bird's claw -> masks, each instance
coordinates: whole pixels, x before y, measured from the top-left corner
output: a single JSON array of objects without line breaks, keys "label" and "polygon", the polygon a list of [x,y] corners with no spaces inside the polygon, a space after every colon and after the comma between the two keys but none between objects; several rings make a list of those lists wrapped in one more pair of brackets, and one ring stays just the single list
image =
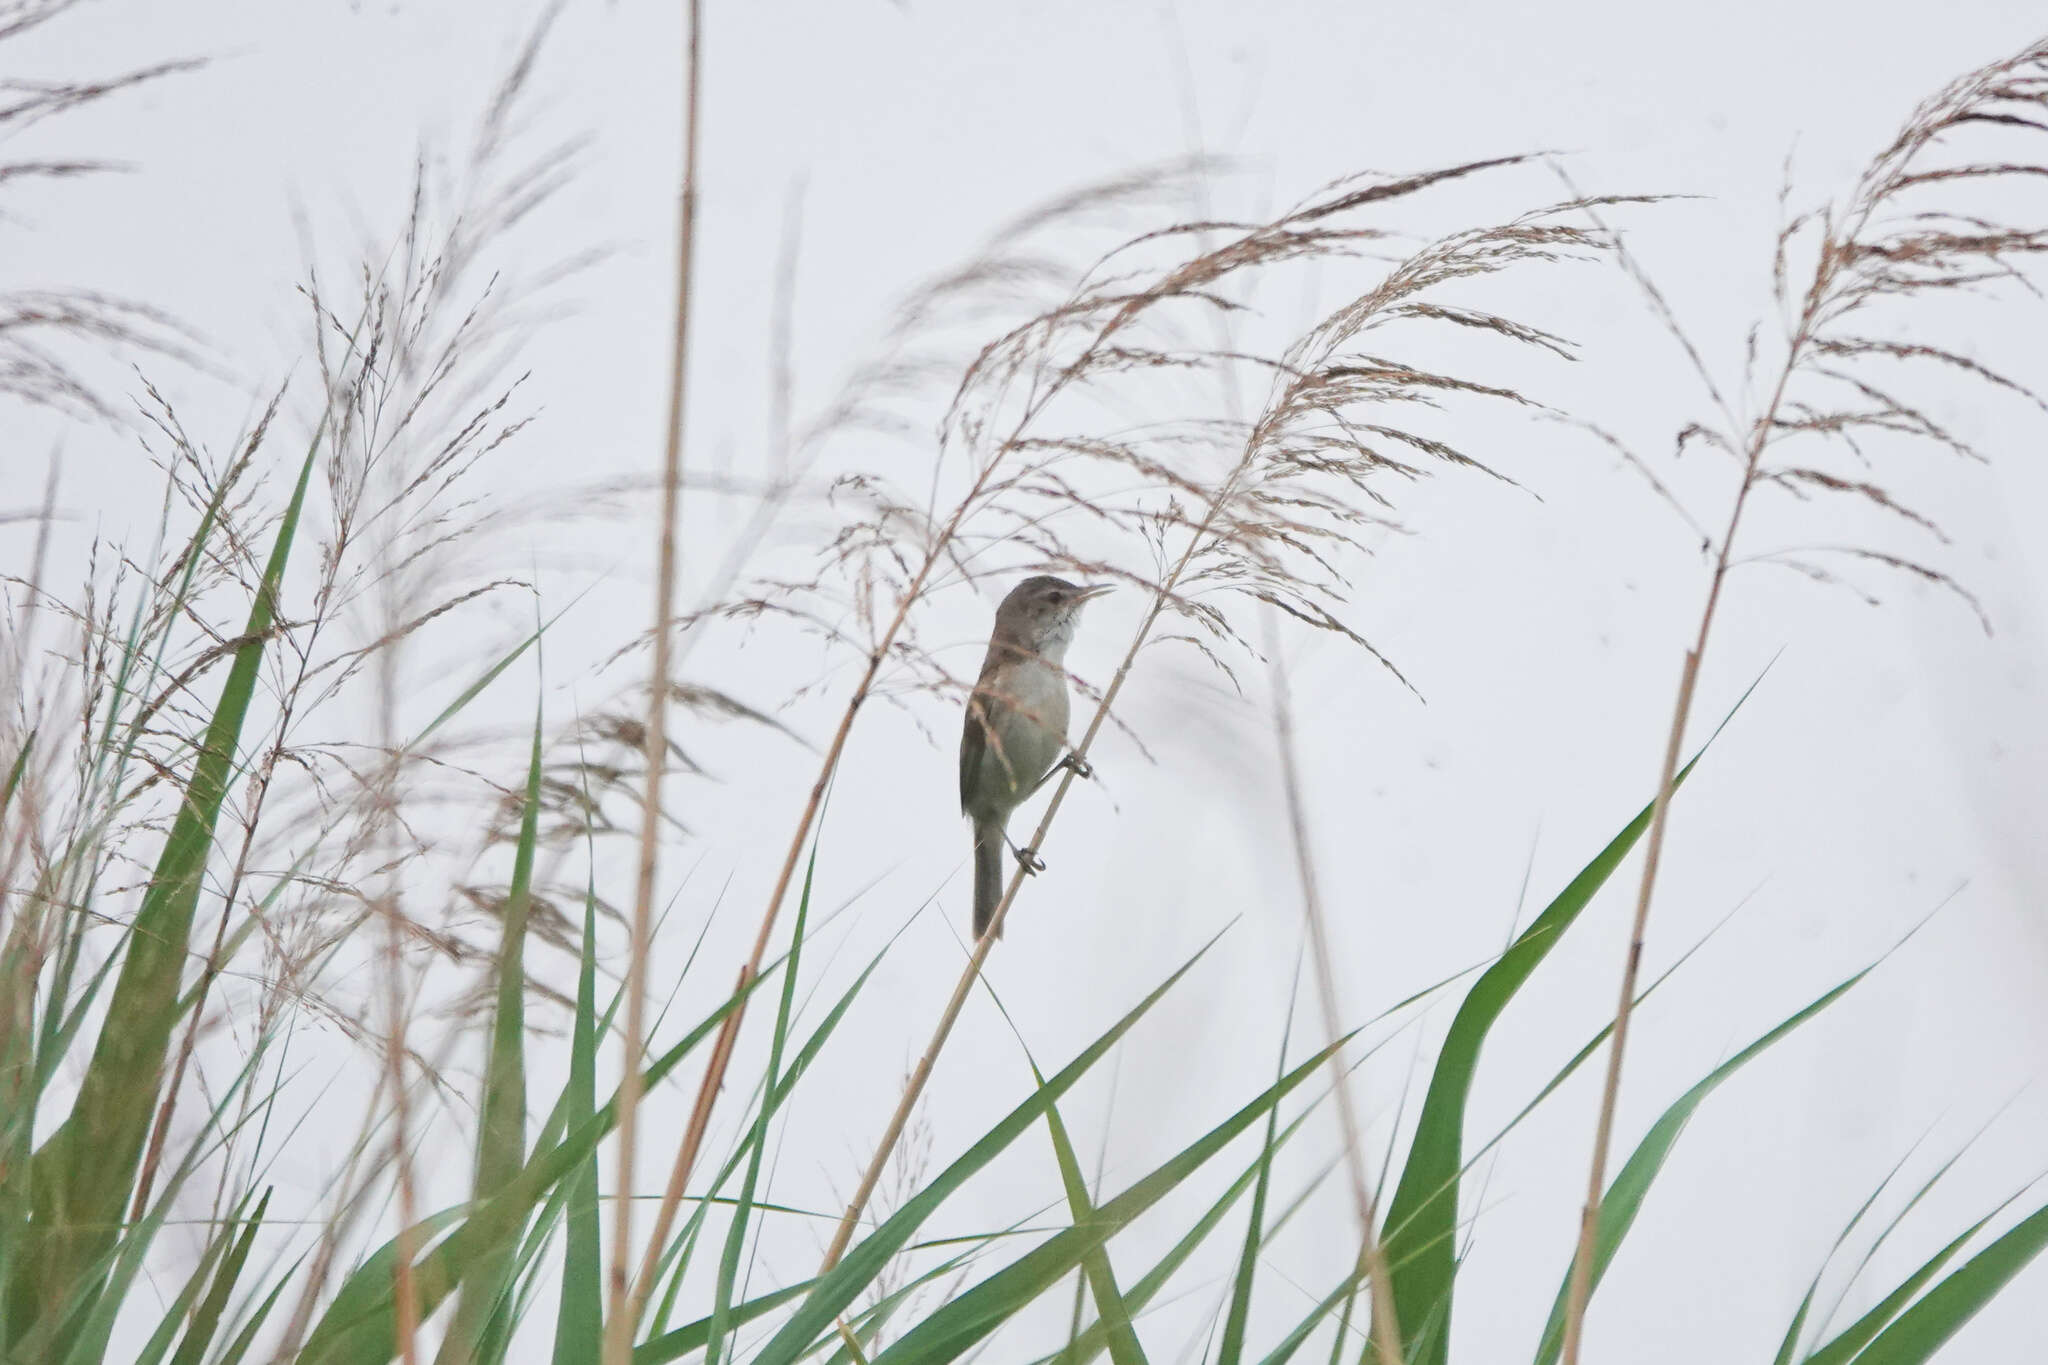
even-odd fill
[{"label": "bird's claw", "polygon": [[1069,753],[1062,761],[1062,765],[1073,773],[1075,777],[1085,780],[1090,779],[1094,776],[1094,770],[1088,762],[1077,754]]},{"label": "bird's claw", "polygon": [[1027,848],[1013,849],[1016,859],[1027,874],[1035,875],[1045,870],[1046,865],[1035,849]]}]

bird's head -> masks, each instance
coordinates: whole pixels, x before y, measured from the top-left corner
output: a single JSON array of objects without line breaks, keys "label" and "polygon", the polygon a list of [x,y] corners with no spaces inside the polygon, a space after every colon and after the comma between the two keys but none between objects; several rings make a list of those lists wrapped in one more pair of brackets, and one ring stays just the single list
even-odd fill
[{"label": "bird's head", "polygon": [[1076,628],[1081,608],[1090,600],[1110,590],[1111,584],[1082,587],[1052,575],[1037,575],[1021,581],[1005,598],[997,610],[994,637],[1056,662],[1062,658]]}]

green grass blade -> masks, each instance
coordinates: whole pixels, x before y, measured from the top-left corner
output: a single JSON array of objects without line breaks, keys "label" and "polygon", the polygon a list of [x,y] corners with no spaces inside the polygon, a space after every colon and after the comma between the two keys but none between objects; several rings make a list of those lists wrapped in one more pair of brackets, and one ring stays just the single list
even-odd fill
[{"label": "green grass blade", "polygon": [[32,728],[25,737],[14,759],[10,765],[4,784],[0,784],[0,817],[4,817],[24,775],[38,733]]},{"label": "green grass blade", "polygon": [[491,1049],[479,1128],[476,1197],[484,1199],[506,1186],[525,1162],[526,1078],[524,1064],[524,950],[538,828],[542,766],[542,731],[540,715],[536,712],[522,818],[504,916]]},{"label": "green grass blade", "polygon": [[[1083,1254],[1082,1269],[1097,1308],[1098,1322],[1104,1331],[1107,1347],[1114,1365],[1146,1365],[1146,1358],[1136,1335],[1129,1308],[1119,1288],[1105,1248],[1098,1244]],[[1087,1227],[1094,1223],[1096,1215],[1075,1151],[1056,1105],[1047,1107],[1046,1117],[1074,1227]],[[1034,1063],[1032,1070],[1040,1085],[1045,1084]]]},{"label": "green grass blade", "polygon": [[1015,1109],[870,1234],[857,1243],[834,1270],[822,1278],[790,1320],[767,1343],[752,1365],[793,1365],[909,1241],[920,1225],[957,1189],[1009,1145],[1106,1054],[1213,946],[1214,938],[1048,1082]]},{"label": "green grass blade", "polygon": [[[1896,1179],[1918,1146],[1917,1141],[1898,1161],[1859,1206],[1838,1234],[1811,1280],[1780,1343],[1772,1365],[1793,1365],[1799,1357],[1799,1343],[1816,1303],[1820,1285],[1829,1265]],[[1866,1252],[1849,1278],[1851,1284],[1906,1216],[1941,1179],[1960,1156],[1960,1151],[1936,1170],[1890,1219]],[[1830,1312],[1822,1317],[1823,1328],[1832,1316]]]},{"label": "green grass blade", "polygon": [[[1261,1166],[1267,1159],[1267,1150],[1262,1145],[1261,1151],[1196,1223],[1124,1294],[1124,1301],[1133,1318],[1142,1313],[1242,1197],[1254,1186]],[[1042,1357],[1035,1365],[1087,1365],[1106,1347],[1104,1325],[1096,1321],[1059,1352]],[[1333,1166],[1325,1168],[1263,1229],[1261,1246],[1270,1242],[1315,1193]],[[1301,1130],[1320,1104],[1335,1092],[1327,1090],[1278,1131],[1275,1147],[1284,1147]],[[1420,996],[1403,1001],[1381,1014],[1382,1019]]]},{"label": "green grass blade", "polygon": [[1348,1324],[1348,1309],[1359,1287],[1364,1281],[1365,1272],[1362,1268],[1354,1271],[1305,1315],[1261,1361],[1259,1365],[1285,1365],[1318,1326],[1333,1311],[1343,1308],[1347,1310],[1342,1316],[1335,1349],[1331,1358],[1335,1359],[1343,1344]]},{"label": "green grass blade", "polygon": [[953,1237],[907,1248],[912,1252],[938,1246],[966,1244],[958,1253],[887,1293],[863,1310],[849,1316],[849,1326],[856,1343],[870,1343],[858,1359],[843,1337],[835,1336],[827,1340],[838,1343],[828,1359],[829,1365],[859,1365],[877,1351],[881,1332],[896,1313],[910,1303],[916,1293],[930,1283],[955,1274],[990,1247],[1006,1237],[1028,1235],[1024,1230],[1031,1219],[1027,1217],[998,1232],[983,1234],[977,1237]]},{"label": "green grass blade", "polygon": [[[228,1086],[218,1095],[201,1131],[211,1138],[193,1143],[176,1163],[170,1163],[161,1193],[141,1219],[120,1229],[120,1235],[109,1242],[100,1259],[51,1301],[24,1341],[9,1343],[17,1349],[9,1360],[94,1365],[103,1360],[116,1320],[129,1298],[157,1235],[191,1175],[206,1158],[228,1142],[240,1124],[224,1124],[225,1117],[250,1079],[259,1071],[267,1051],[268,1037],[259,1034],[253,1050]],[[231,1243],[233,1230],[223,1227],[213,1235],[216,1243]],[[242,1122],[261,1121],[249,1115]]]},{"label": "green grass blade", "polygon": [[[663,1365],[702,1349],[711,1337],[712,1321],[707,1317],[646,1341],[635,1348],[633,1357],[634,1365]],[[816,1280],[807,1280],[729,1307],[727,1330],[744,1324],[802,1297],[816,1284]]]},{"label": "green grass blade", "polygon": [[[670,1278],[664,1297],[664,1309],[653,1329],[656,1335],[667,1334],[666,1320],[680,1291],[686,1261],[720,1191],[752,1152],[757,1129],[750,1124],[745,1137],[730,1155],[705,1196],[700,1196],[689,1220],[665,1252],[659,1271]],[[778,1083],[772,1103],[779,1109],[786,1102],[882,962],[892,944],[885,944],[838,1000],[807,1039]],[[756,1199],[755,1208],[766,1207]]]},{"label": "green grass blade", "polygon": [[[414,1225],[411,1244],[423,1247],[437,1231],[456,1227],[416,1265],[415,1286],[423,1316],[431,1313],[484,1257],[515,1238],[537,1205],[544,1201],[556,1185],[590,1157],[616,1120],[617,1094],[605,1106],[556,1145],[536,1153],[506,1188],[481,1206],[464,1206],[442,1211]],[[388,1360],[396,1347],[393,1265],[397,1253],[395,1237],[347,1278],[303,1345],[298,1365],[361,1365]],[[779,961],[739,988],[643,1073],[643,1084],[649,1091],[722,1023],[744,998],[781,969]]]},{"label": "green grass blade", "polygon": [[592,589],[586,588],[556,613],[498,659],[452,701],[405,746],[409,750],[417,748],[449,721],[459,714],[529,649],[538,643],[550,627],[577,604]]},{"label": "green grass blade", "polygon": [[1194,1173],[1230,1141],[1260,1119],[1349,1041],[1349,1034],[1301,1064],[1237,1112],[1097,1210],[1088,1226],[1070,1227],[934,1312],[879,1357],[875,1363],[942,1365],[968,1351],[1080,1264],[1089,1250],[1102,1244]]},{"label": "green grass blade", "polygon": [[2048,1245],[2048,1206],[2042,1207],[2013,1227],[1943,1280],[1909,1308],[1855,1359],[1855,1365],[1922,1365]]},{"label": "green grass blade", "polygon": [[[1515,1114],[1464,1160],[1455,1175],[1461,1180],[1566,1083],[1577,1070],[1596,1055],[1613,1031],[1612,1020],[1602,1025],[1563,1066],[1559,1068]],[[1448,1316],[1448,1297],[1432,1305],[1418,1324],[1403,1318],[1404,1333],[1412,1327],[1415,1343],[1426,1348],[1429,1337],[1440,1328]],[[1634,998],[1637,1010],[1669,981],[1712,936],[1712,931],[1688,948]],[[1423,1253],[1424,1247],[1413,1244],[1406,1254],[1412,1257]],[[1447,1243],[1455,1230],[1446,1228],[1441,1235]],[[1391,1266],[1397,1272],[1405,1262],[1394,1261]]]},{"label": "green grass blade", "polygon": [[294,1283],[295,1265],[281,1277],[264,1298],[228,1348],[214,1365],[239,1365],[248,1356],[257,1335],[285,1288]]},{"label": "green grass blade", "polygon": [[[1264,1148],[1192,1227],[1122,1297],[1133,1319],[1141,1313],[1200,1245],[1204,1243],[1239,1199],[1254,1186],[1266,1152]],[[1087,1365],[1107,1346],[1103,1324],[1096,1321],[1060,1351],[1041,1357],[1037,1365]],[[1261,1239],[1268,1243],[1314,1194],[1321,1180],[1320,1174],[1265,1229]],[[1278,1131],[1277,1144],[1284,1147],[1301,1129],[1317,1107],[1334,1092],[1328,1090]],[[1379,1022],[1438,989],[1433,986],[1395,1003],[1368,1022]]]},{"label": "green grass blade", "polygon": [[219,815],[277,605],[321,439],[317,435],[302,465],[221,694],[148,888],[132,922],[125,955],[94,1050],[69,1116],[31,1161],[31,1186],[37,1246],[8,1288],[8,1316],[16,1324],[33,1320],[53,1296],[64,1294],[118,1237],[154,1110],[176,1013],[189,938]]},{"label": "green grass blade", "polygon": [[[1242,1355],[1259,1252],[1264,1242],[1264,1212],[1270,1184],[1272,1159],[1278,1145],[1278,1112],[1276,1108],[1268,1111],[1266,1129],[1257,1166],[1257,1178],[1245,1237],[1232,1284],[1230,1304],[1217,1357],[1218,1365],[1238,1365]],[[1277,1070],[1284,1074],[1287,1049],[1291,1034],[1292,1006],[1290,1001],[1289,1027],[1284,1030]]]},{"label": "green grass blade", "polygon": [[749,1140],[751,1145],[736,1207],[729,1222],[726,1240],[717,1273],[710,1330],[705,1349],[705,1365],[717,1365],[723,1348],[761,1166],[779,1096],[780,1072],[794,1005],[801,953],[813,889],[818,840],[822,832],[822,811],[818,834],[814,838],[796,914],[789,957],[771,1039],[762,1102]]},{"label": "green grass blade", "polygon": [[[532,731],[529,766],[512,876],[503,912],[492,1033],[480,1114],[473,1200],[481,1203],[506,1188],[525,1162],[526,1079],[524,1061],[525,938],[538,827],[542,765],[542,720],[537,710]],[[465,1281],[454,1319],[437,1358],[444,1365],[495,1361],[503,1351],[503,1333],[488,1330],[512,1287],[509,1247],[487,1257]]]},{"label": "green grass blade", "polygon": [[[396,1330],[391,1297],[398,1257],[399,1237],[383,1243],[348,1276],[298,1353],[295,1365],[381,1365],[397,1351]],[[416,1222],[410,1230],[412,1245],[425,1245],[437,1234],[460,1223],[469,1209],[458,1207],[437,1212]],[[423,1295],[421,1309],[423,1317],[430,1309]]]},{"label": "green grass blade", "polygon": [[[552,1365],[597,1365],[601,1347],[603,1301],[598,1169],[595,1155],[578,1164],[567,1180],[569,1187],[562,1278]],[[586,1124],[595,1112],[595,1080],[598,1031],[595,1016],[596,977],[595,972],[596,907],[593,879],[586,891],[577,1000],[571,1042],[570,1072],[564,1108],[565,1122],[571,1130]]]},{"label": "green grass blade", "polygon": [[1966,1229],[1924,1262],[1875,1306],[1837,1336],[1805,1358],[1806,1365],[1845,1365],[1876,1337],[1991,1219],[1988,1215]]},{"label": "green grass blade", "polygon": [[217,1331],[238,1279],[263,1222],[270,1198],[270,1191],[266,1189],[215,1275],[206,1297],[195,1314],[170,1365],[200,1365]]},{"label": "green grass blade", "polygon": [[[710,1334],[711,1322],[708,1316],[640,1344],[634,1351],[633,1365],[665,1365],[701,1349]],[[886,1316],[888,1311],[927,1285],[948,1276],[997,1234],[984,1239],[967,1239],[968,1247],[907,1281],[859,1317],[853,1325],[857,1333],[865,1332],[865,1325]],[[813,1278],[773,1291],[731,1307],[732,1326],[740,1326],[804,1296],[819,1282]],[[949,1239],[945,1241],[914,1245],[908,1250],[919,1251],[964,1239]],[[832,1358],[836,1362],[846,1359],[843,1346]]]},{"label": "green grass blade", "polygon": [[[1485,1039],[1501,1013],[1647,831],[1655,803],[1646,806],[1577,875],[1470,989],[1458,1010],[1436,1061],[1404,1166],[1386,1215],[1385,1247],[1396,1319],[1422,1351],[1409,1357],[1409,1365],[1446,1365],[1450,1333],[1437,1331],[1429,1342],[1415,1342],[1416,1325],[1438,1314],[1448,1323],[1455,1272],[1455,1238],[1467,1102]],[[1674,793],[1757,684],[1752,683],[1707,741],[1674,778]]]},{"label": "green grass blade", "polygon": [[[765,1140],[765,1132],[750,1124],[743,1139],[729,1156],[705,1195],[698,1197],[696,1207],[665,1253],[657,1271],[670,1280],[663,1296],[663,1306],[652,1329],[656,1335],[665,1335],[690,1254],[713,1205],[719,1202],[719,1193],[753,1151],[757,1133]],[[778,1110],[788,1100],[894,944],[885,945],[842,994],[808,1038],[776,1085],[771,1102]],[[755,1208],[769,1207],[757,1199]],[[766,1093],[765,1084],[759,1093]]]},{"label": "green grass blade", "polygon": [[[1604,1272],[1633,1225],[1643,1201],[1690,1118],[1707,1096],[1733,1073],[1842,997],[1874,969],[1867,966],[1822,995],[1721,1064],[1665,1110],[1611,1183],[1601,1202],[1592,1263],[1592,1289],[1596,1291]],[[1561,1352],[1568,1285],[1561,1285],[1535,1359],[1541,1365],[1553,1365]]]},{"label": "green grass blade", "polygon": [[[1199,1246],[1207,1240],[1238,1201],[1252,1188],[1267,1154],[1263,1148],[1257,1158],[1240,1173],[1224,1193],[1151,1269],[1136,1281],[1123,1298],[1133,1318],[1143,1311]],[[1103,1326],[1098,1322],[1091,1325],[1062,1351],[1041,1358],[1041,1365],[1086,1365],[1107,1346]],[[1319,1176],[1264,1231],[1267,1243],[1309,1199],[1320,1182]],[[1313,1106],[1284,1126],[1277,1135],[1277,1145],[1284,1146],[1302,1128],[1313,1111]]]},{"label": "green grass blade", "polygon": [[[222,1254],[229,1246],[228,1239],[214,1238],[209,1241],[186,1283],[163,1316],[158,1327],[139,1353],[132,1365],[159,1365],[169,1353],[193,1305],[208,1282]],[[0,1359],[7,1359],[5,1352],[0,1352]]]}]

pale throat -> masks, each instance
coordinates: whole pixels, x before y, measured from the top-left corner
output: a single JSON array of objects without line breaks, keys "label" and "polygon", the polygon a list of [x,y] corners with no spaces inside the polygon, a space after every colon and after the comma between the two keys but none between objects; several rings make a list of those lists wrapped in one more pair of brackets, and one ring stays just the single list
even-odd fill
[{"label": "pale throat", "polygon": [[1062,665],[1068,648],[1076,632],[1077,621],[1076,615],[1063,615],[1051,623],[1037,644],[1035,653],[1049,664],[1056,666]]},{"label": "pale throat", "polygon": [[1067,615],[1051,621],[1042,632],[1035,635],[1024,632],[1011,633],[1005,646],[1021,659],[1042,661],[1056,670],[1062,670],[1066,653],[1076,633],[1077,621],[1075,615]]}]

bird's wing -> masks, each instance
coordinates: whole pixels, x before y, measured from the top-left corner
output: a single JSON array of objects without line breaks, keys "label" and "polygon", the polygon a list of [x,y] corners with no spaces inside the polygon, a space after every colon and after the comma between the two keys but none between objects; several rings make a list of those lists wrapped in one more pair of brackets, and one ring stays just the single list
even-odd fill
[{"label": "bird's wing", "polygon": [[964,814],[969,794],[975,788],[987,751],[987,738],[983,715],[983,699],[978,692],[969,699],[964,720],[960,754],[960,795]]}]

